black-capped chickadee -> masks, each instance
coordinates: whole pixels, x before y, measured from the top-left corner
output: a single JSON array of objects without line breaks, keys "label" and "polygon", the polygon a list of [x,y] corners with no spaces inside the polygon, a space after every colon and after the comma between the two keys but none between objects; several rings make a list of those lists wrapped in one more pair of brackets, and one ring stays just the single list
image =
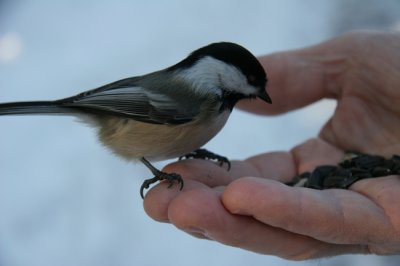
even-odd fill
[{"label": "black-capped chickadee", "polygon": [[[98,128],[99,140],[115,153],[129,160],[140,160],[151,170],[155,177],[145,180],[140,191],[142,198],[144,190],[157,181],[168,180],[171,184],[176,179],[183,186],[183,179],[178,174],[161,172],[151,165],[149,161],[155,161],[184,156],[189,153],[188,157],[196,157],[196,149],[201,153],[205,150],[198,150],[219,132],[226,122],[234,106],[239,100],[257,97],[271,104],[271,100],[266,91],[267,78],[264,69],[256,58],[248,50],[237,44],[225,42],[211,44],[194,51],[186,58],[180,62],[163,70],[140,76],[123,79],[79,94],[75,96],[53,101],[12,102],[0,104],[0,115],[50,114],[75,115],[82,118]],[[212,154],[211,158],[218,158]]]}]

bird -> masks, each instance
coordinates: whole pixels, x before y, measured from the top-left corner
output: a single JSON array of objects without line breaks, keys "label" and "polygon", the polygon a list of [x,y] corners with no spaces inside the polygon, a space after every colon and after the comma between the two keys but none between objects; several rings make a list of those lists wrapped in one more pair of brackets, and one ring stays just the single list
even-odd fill
[{"label": "bird", "polygon": [[272,101],[266,90],[268,80],[265,70],[259,61],[249,50],[238,44],[230,42],[215,42],[195,50],[182,60],[172,66],[148,74],[126,78],[80,93],[74,96],[56,100],[9,102],[0,104],[0,116],[9,115],[70,115],[78,117],[96,128],[99,140],[114,153],[130,161],[141,161],[155,176],[144,181],[140,189],[140,195],[144,199],[144,190],[157,181],[167,180],[172,185],[176,180],[183,189],[183,179],[179,174],[162,172],[152,165],[152,162],[175,158],[194,158],[215,159],[221,162],[229,162],[226,157],[220,156],[201,148],[222,129],[236,103],[241,100],[258,98],[271,105]]}]

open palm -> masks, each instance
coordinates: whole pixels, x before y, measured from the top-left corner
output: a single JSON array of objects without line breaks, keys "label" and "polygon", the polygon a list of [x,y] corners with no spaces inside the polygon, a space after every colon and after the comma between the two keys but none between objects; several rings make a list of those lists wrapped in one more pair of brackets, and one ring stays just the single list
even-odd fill
[{"label": "open palm", "polygon": [[267,71],[270,82],[267,89],[274,102],[269,109],[260,102],[241,103],[241,109],[269,115],[278,114],[302,107],[323,98],[333,98],[337,100],[337,107],[334,114],[322,129],[318,138],[312,139],[286,152],[275,152],[258,155],[243,161],[234,161],[230,172],[210,162],[198,160],[188,160],[169,165],[163,170],[180,173],[185,179],[185,188],[180,192],[178,188],[164,189],[168,185],[162,183],[148,192],[144,204],[147,213],[155,220],[172,223],[179,228],[195,236],[254,251],[297,260],[348,253],[362,253],[395,254],[400,252],[400,187],[399,176],[392,176],[362,180],[352,185],[349,190],[331,189],[321,191],[304,188],[294,188],[281,184],[300,172],[312,170],[317,165],[338,163],[346,149],[389,156],[400,151],[400,34],[362,32],[348,34],[310,48],[273,54],[260,58]]}]

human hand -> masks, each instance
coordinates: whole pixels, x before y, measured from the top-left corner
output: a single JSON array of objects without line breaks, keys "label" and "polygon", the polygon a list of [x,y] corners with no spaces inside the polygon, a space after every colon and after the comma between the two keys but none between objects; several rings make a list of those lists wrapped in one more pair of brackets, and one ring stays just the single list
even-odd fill
[{"label": "human hand", "polygon": [[400,108],[398,103],[400,99],[400,35],[381,33],[355,33],[345,35],[322,44],[306,49],[269,55],[260,59],[268,71],[270,82],[268,91],[275,103],[268,110],[260,103],[244,103],[240,107],[257,113],[276,114],[299,108],[324,97],[337,99],[338,103],[335,113],[321,131],[319,138],[308,141],[287,152],[268,153],[232,163],[232,169],[228,171],[207,161],[189,160],[171,164],[164,171],[180,173],[185,179],[185,186],[182,192],[178,188],[166,189],[167,184],[162,183],[150,190],[144,200],[145,211],[155,220],[172,223],[179,228],[197,237],[210,239],[256,252],[276,255],[284,258],[298,260],[349,253],[397,254],[400,250],[400,208],[397,200],[400,189],[399,175],[362,180],[352,185],[349,190],[331,189],[321,191],[304,188],[289,187],[283,184],[293,176],[323,164],[336,164],[342,156],[344,149],[386,155],[400,152]]},{"label": "human hand", "polygon": [[332,98],[337,100],[337,107],[334,114],[321,131],[319,137],[342,149],[389,156],[400,151],[400,123],[396,122],[400,119],[400,33],[357,32],[344,35],[319,45],[304,49],[274,54],[259,58],[268,72],[269,80],[268,92],[273,100],[273,105],[266,107],[261,102],[238,102],[243,109],[262,114],[279,114],[305,106],[323,98]]}]

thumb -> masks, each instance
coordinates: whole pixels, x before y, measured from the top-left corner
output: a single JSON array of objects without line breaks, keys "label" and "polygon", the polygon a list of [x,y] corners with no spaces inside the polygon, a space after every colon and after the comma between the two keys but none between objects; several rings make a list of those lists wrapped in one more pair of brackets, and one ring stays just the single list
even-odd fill
[{"label": "thumb", "polygon": [[339,94],[341,86],[341,77],[345,71],[347,63],[352,47],[351,42],[355,39],[351,33],[314,46],[292,51],[279,52],[260,57],[259,60],[267,72],[268,80],[267,90],[272,99],[273,104],[267,106],[261,101],[251,102],[247,101],[243,101],[238,105],[241,109],[260,114],[267,114],[271,115],[284,113],[294,109],[300,108],[323,98],[336,98]]}]

